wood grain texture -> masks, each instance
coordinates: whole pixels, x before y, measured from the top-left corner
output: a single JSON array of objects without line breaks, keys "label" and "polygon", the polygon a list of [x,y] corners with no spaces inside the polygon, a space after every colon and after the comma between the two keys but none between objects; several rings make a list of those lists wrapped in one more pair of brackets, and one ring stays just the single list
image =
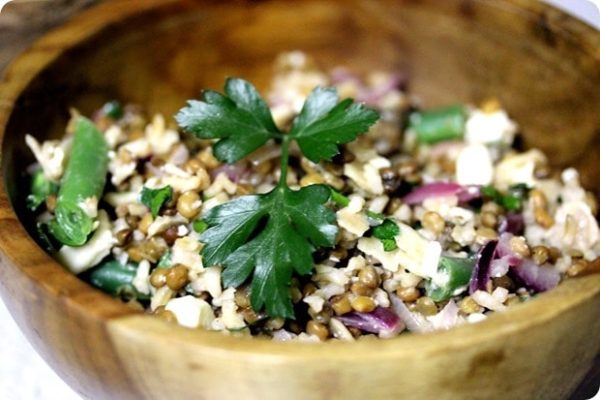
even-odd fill
[{"label": "wood grain texture", "polygon": [[23,171],[32,158],[23,145],[25,132],[44,138],[61,135],[70,105],[88,113],[110,97],[139,103],[151,110],[172,113],[204,87],[219,88],[225,75],[238,75],[258,83],[264,89],[269,80],[274,56],[283,50],[302,49],[315,57],[326,69],[342,63],[360,71],[376,69],[400,69],[408,75],[412,92],[421,94],[426,106],[459,101],[475,102],[495,94],[522,125],[526,144],[548,150],[554,164],[575,163],[583,170],[585,182],[599,191],[600,119],[600,34],[554,9],[526,0],[318,1],[237,1],[113,0],[92,9],[41,39],[10,67],[0,88],[0,136],[2,140],[0,198],[0,294],[37,350],[69,384],[87,398],[324,399],[501,399],[564,399],[584,376],[600,349],[600,275],[570,281],[533,301],[479,324],[424,336],[410,335],[396,340],[316,345],[233,338],[219,333],[187,330],[135,312],[70,275],[34,244],[26,229],[32,225],[24,208]]}]

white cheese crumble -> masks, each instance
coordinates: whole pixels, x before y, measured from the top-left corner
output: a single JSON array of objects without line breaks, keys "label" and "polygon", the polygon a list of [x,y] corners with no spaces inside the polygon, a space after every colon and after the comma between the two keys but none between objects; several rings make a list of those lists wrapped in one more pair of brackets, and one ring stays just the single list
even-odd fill
[{"label": "white cheese crumble", "polygon": [[499,143],[507,145],[511,145],[514,139],[515,134],[517,130],[517,125],[509,118],[507,113],[503,110],[499,110],[494,112],[484,112],[480,110],[473,110],[470,114],[466,122],[465,129],[465,139],[468,144],[495,144]]},{"label": "white cheese crumble", "polygon": [[64,171],[65,157],[65,149],[61,146],[61,142],[56,140],[51,140],[45,141],[42,145],[31,135],[27,134],[25,137],[25,142],[32,152],[37,161],[43,169],[44,175],[48,180],[55,182],[59,181]]},{"label": "white cheese crumble", "polygon": [[212,308],[207,302],[190,295],[189,295],[169,300],[165,307],[165,309],[172,312],[180,325],[190,328],[196,328],[201,327],[205,329],[210,329],[212,323],[215,318]]},{"label": "white cheese crumble", "polygon": [[136,274],[132,282],[133,286],[135,287],[137,291],[143,294],[150,294],[150,286],[149,282],[150,268],[150,263],[146,260],[142,260],[139,264],[137,269]]},{"label": "white cheese crumble", "polygon": [[85,271],[99,263],[105,257],[109,254],[111,249],[117,242],[117,241],[111,230],[111,225],[108,216],[104,210],[98,211],[98,226],[92,236],[87,243],[82,246],[78,247],[63,246],[58,252],[56,256],[59,261],[66,266],[73,274],[78,274]]},{"label": "white cheese crumble", "polygon": [[536,166],[546,162],[546,159],[542,152],[536,149],[532,149],[524,153],[518,154],[510,154],[506,156],[497,164],[495,173],[494,182],[496,187],[502,190],[508,189],[511,185],[523,183],[530,187],[535,186],[536,182],[535,174],[534,174]]},{"label": "white cheese crumble", "polygon": [[456,161],[456,182],[462,185],[489,185],[493,180],[494,170],[490,153],[487,147],[481,144],[471,144],[462,149]]},{"label": "white cheese crumble", "polygon": [[369,229],[368,217],[362,211],[365,204],[365,200],[361,196],[351,195],[349,204],[336,212],[337,221],[339,226],[353,234],[360,237]]}]

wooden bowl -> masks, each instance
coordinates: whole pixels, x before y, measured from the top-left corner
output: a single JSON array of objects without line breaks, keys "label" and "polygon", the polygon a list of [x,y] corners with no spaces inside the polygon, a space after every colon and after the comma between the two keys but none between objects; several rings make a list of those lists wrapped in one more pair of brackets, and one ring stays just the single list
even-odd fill
[{"label": "wooden bowl", "polygon": [[44,138],[62,134],[70,105],[88,113],[108,99],[117,98],[171,114],[203,87],[220,88],[226,75],[242,76],[255,82],[264,90],[270,78],[272,61],[279,52],[300,48],[312,55],[326,68],[344,64],[362,72],[372,69],[400,69],[408,75],[412,92],[421,95],[425,106],[461,101],[476,102],[488,96],[497,96],[523,128],[525,144],[545,149],[555,165],[574,164],[583,171],[584,183],[600,190],[598,159],[600,155],[600,33],[540,2],[520,0],[322,1],[130,1],[107,1],[46,36],[13,63],[0,87],[0,136],[2,143],[0,206],[0,284],[3,300],[36,349],[74,389],[87,398],[318,399],[564,399],[582,378],[600,349],[600,275],[571,280],[530,302],[477,324],[428,335],[408,335],[392,340],[318,344],[286,343],[229,337],[219,333],[184,329],[132,310],[68,273],[34,243],[27,230],[32,225],[24,206],[23,170],[33,160],[24,145],[24,134],[31,133]]}]

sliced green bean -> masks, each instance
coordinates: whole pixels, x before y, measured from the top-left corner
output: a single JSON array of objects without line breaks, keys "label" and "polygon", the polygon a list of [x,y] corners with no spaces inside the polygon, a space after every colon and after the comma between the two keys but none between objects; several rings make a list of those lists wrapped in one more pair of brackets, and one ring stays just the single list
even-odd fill
[{"label": "sliced green bean", "polygon": [[91,283],[92,285],[113,296],[132,297],[142,300],[147,300],[149,296],[138,291],[133,284],[137,271],[138,266],[131,264],[123,265],[116,260],[112,259],[108,259],[96,267],[89,271],[84,275],[84,279]]},{"label": "sliced green bean", "polygon": [[42,169],[36,170],[32,176],[30,189],[30,193],[27,198],[27,206],[29,210],[34,211],[44,202],[49,195],[57,193],[59,186],[46,178]]},{"label": "sliced green bean", "polygon": [[463,105],[454,105],[434,110],[412,113],[409,119],[409,127],[415,131],[420,142],[431,144],[448,140],[460,139],[463,137],[466,120],[466,113]]},{"label": "sliced green bean", "polygon": [[430,282],[426,287],[427,295],[433,300],[437,302],[447,300],[454,295],[457,290],[468,285],[474,265],[474,260],[466,258],[445,257],[441,257],[439,266],[438,267],[438,273],[445,275],[448,278],[446,284],[442,286],[438,286]]},{"label": "sliced green bean", "polygon": [[94,219],[88,215],[84,203],[91,200],[99,201],[102,195],[105,184],[108,164],[108,147],[103,135],[90,120],[79,116],[76,122],[73,143],[70,158],[61,182],[61,186],[58,193],[55,211],[55,219],[50,222],[49,227],[51,233],[60,243],[71,246],[81,246],[86,243],[88,236],[92,232]]}]

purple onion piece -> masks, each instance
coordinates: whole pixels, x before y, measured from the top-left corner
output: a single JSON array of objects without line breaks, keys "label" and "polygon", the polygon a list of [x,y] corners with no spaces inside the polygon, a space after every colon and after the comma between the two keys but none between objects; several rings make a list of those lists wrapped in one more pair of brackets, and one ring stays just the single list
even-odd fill
[{"label": "purple onion piece", "polygon": [[416,188],[405,196],[403,200],[407,204],[412,205],[421,203],[428,198],[443,197],[457,195],[463,188],[462,186],[456,183],[444,182],[435,182],[422,185]]},{"label": "purple onion piece", "polygon": [[398,315],[388,308],[378,307],[370,313],[351,312],[337,317],[344,325],[360,329],[366,332],[378,334],[383,337],[390,337],[395,335],[404,329],[404,325]]},{"label": "purple onion piece", "polygon": [[394,311],[400,318],[405,325],[408,330],[412,332],[423,333],[429,332],[434,329],[432,324],[426,319],[422,315],[415,313],[411,312],[401,299],[400,299],[395,295],[391,295],[390,300]]},{"label": "purple onion piece", "polygon": [[235,183],[238,183],[248,172],[246,165],[239,162],[235,164],[226,164],[222,165],[211,171],[210,175],[212,179],[216,178],[220,173],[225,173],[230,180]]},{"label": "purple onion piece", "polygon": [[515,235],[520,235],[524,232],[525,224],[524,219],[522,214],[518,213],[509,213],[504,220],[500,223],[499,230],[500,233],[511,233]]},{"label": "purple onion piece", "polygon": [[456,194],[458,198],[459,202],[464,203],[477,199],[481,198],[481,186],[465,186],[460,189]]},{"label": "purple onion piece", "polygon": [[461,319],[459,315],[459,308],[453,300],[450,300],[444,308],[434,316],[430,317],[430,320],[434,329],[449,329],[454,327],[460,323]]},{"label": "purple onion piece", "polygon": [[560,274],[556,269],[549,265],[538,266],[533,260],[526,259],[518,266],[512,267],[510,271],[514,276],[528,288],[533,290],[536,292],[544,292],[557,286],[560,281]]},{"label": "purple onion piece", "polygon": [[494,258],[498,244],[498,240],[491,240],[486,243],[479,251],[476,257],[476,261],[469,284],[469,294],[471,294],[478,290],[486,290],[487,283],[490,279],[491,262]]}]

